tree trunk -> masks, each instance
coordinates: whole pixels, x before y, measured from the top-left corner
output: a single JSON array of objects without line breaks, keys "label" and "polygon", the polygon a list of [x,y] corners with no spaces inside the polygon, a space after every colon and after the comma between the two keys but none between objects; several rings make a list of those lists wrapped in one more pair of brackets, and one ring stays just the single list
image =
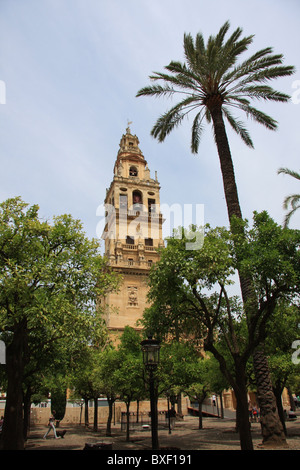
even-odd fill
[{"label": "tree trunk", "polygon": [[288,394],[289,398],[290,406],[291,410],[295,412],[296,410],[296,408],[294,398],[291,390],[290,387],[287,387]]},{"label": "tree trunk", "polygon": [[285,420],[285,416],[283,407],[282,402],[282,393],[283,391],[281,386],[273,387],[274,393],[276,399],[276,403],[279,416],[283,429],[285,436],[287,436],[287,432]]},{"label": "tree trunk", "polygon": [[22,407],[23,403],[22,384],[23,380],[24,364],[23,356],[24,352],[24,328],[20,325],[18,325],[14,333],[12,341],[6,348],[6,366],[8,383],[3,427],[1,439],[1,449],[6,450],[24,450],[23,422],[23,411]]},{"label": "tree trunk", "polygon": [[198,401],[199,417],[198,428],[199,430],[203,429],[203,420],[202,405],[202,401]]},{"label": "tree trunk", "polygon": [[93,425],[94,431],[96,431],[97,433],[98,429],[98,397],[95,397],[94,400],[94,427]]},{"label": "tree trunk", "polygon": [[237,402],[236,423],[237,429],[239,433],[240,439],[241,450],[253,450],[253,445],[250,426],[249,417],[248,406],[246,381],[245,372],[245,367],[243,363],[238,363],[236,360],[235,367],[236,383],[234,389],[235,394]]},{"label": "tree trunk", "polygon": [[273,391],[268,365],[267,360],[263,352],[262,347],[255,349],[253,356],[253,360],[256,379],[258,404],[260,408],[261,425],[263,441],[263,445],[281,447],[287,445],[282,424],[280,420],[276,404],[276,400]]},{"label": "tree trunk", "polygon": [[237,402],[236,419],[236,424],[237,432],[239,432],[241,450],[253,450],[253,446],[249,420],[248,405],[248,396],[246,382],[246,361],[237,355],[234,360],[234,376],[228,371],[224,357],[219,353],[212,343],[207,342],[205,345],[206,350],[211,352],[218,361],[221,371],[228,381],[230,385],[234,390]]},{"label": "tree trunk", "polygon": [[177,399],[177,408],[178,414],[182,415],[183,414],[182,409],[182,395],[183,394],[179,393]]},{"label": "tree trunk", "polygon": [[[225,127],[222,115],[221,104],[212,102],[209,109],[212,117],[216,142],[219,156],[229,220],[231,224],[233,216],[242,218],[234,172],[233,164]],[[282,429],[279,417],[277,411],[273,411],[276,400],[273,391],[266,359],[261,351],[257,351],[254,359],[254,368],[258,393],[261,399],[260,402],[261,414],[263,415],[262,426],[263,442],[271,441],[274,432],[274,441],[281,441]],[[252,283],[250,279],[245,279],[239,271],[239,276],[243,301],[246,312],[248,324],[251,322],[251,317],[255,300],[253,294]]]},{"label": "tree trunk", "polygon": [[88,397],[84,397],[85,408],[84,412],[85,420],[85,426],[88,427],[89,425],[89,399]]},{"label": "tree trunk", "polygon": [[130,401],[129,401],[127,402],[126,403],[126,442],[129,442],[130,438],[130,411],[129,413],[130,405]]},{"label": "tree trunk", "polygon": [[139,399],[137,399],[136,412],[136,423],[139,423],[139,409],[140,403]]},{"label": "tree trunk", "polygon": [[111,398],[107,397],[108,404],[109,406],[109,410],[107,422],[106,431],[106,436],[111,436],[111,426],[113,414],[113,405],[115,400]]},{"label": "tree trunk", "polygon": [[220,394],[219,397],[220,395],[220,399],[221,415],[221,419],[224,419],[224,410],[223,401],[223,397],[222,390]]},{"label": "tree trunk", "polygon": [[28,431],[30,428],[30,418],[31,402],[31,398],[32,394],[30,385],[29,387],[28,385],[26,392],[23,397],[24,410],[24,414],[23,431],[24,439],[26,442],[27,438]]}]

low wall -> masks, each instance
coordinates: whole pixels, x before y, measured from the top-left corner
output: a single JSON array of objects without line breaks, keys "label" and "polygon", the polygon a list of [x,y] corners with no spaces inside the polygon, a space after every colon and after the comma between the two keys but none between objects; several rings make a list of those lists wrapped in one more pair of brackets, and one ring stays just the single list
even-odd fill
[{"label": "low wall", "polygon": [[[66,408],[65,416],[61,422],[61,426],[69,424],[84,424],[85,420],[85,407],[78,406],[74,407],[69,404]],[[36,406],[31,406],[31,425],[47,425],[51,412],[50,402],[47,406],[42,407]],[[116,401],[114,405],[113,414],[113,422],[121,423],[121,413],[126,411],[126,407],[125,403]],[[98,425],[106,424],[109,410],[108,406],[99,405],[98,408]],[[150,411],[150,405],[149,401],[143,401],[138,404],[139,412],[146,412]],[[158,411],[167,411],[167,400],[161,398],[158,402]],[[89,405],[89,423],[93,425],[94,419],[94,407]],[[130,406],[130,412],[137,412],[137,403],[133,402]],[[0,416],[4,415],[5,404],[3,401],[0,405]],[[183,403],[183,414],[187,414],[187,410],[188,404]]]},{"label": "low wall", "polygon": [[[64,418],[61,422],[61,425],[72,424],[84,424],[85,418],[84,406],[82,409],[79,407],[67,407]],[[31,408],[31,424],[47,425],[51,412],[50,407],[43,408],[37,407]],[[98,423],[102,424],[106,423],[108,416],[108,406],[103,406],[98,408]],[[115,406],[114,414],[116,422],[120,422],[121,414],[121,406]],[[93,423],[94,419],[94,408],[89,407],[89,423]]]}]

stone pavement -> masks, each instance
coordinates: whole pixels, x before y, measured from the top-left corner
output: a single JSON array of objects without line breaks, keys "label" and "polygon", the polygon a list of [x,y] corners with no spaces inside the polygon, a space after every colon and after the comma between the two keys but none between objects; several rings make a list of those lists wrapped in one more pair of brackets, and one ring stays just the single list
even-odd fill
[{"label": "stone pavement", "polygon": [[[160,449],[197,450],[240,450],[239,436],[235,429],[235,419],[203,418],[203,430],[198,430],[198,418],[193,416],[185,416],[183,420],[176,420],[175,428],[169,433],[168,429],[163,428],[158,431]],[[129,450],[151,450],[151,429],[144,430],[140,428],[130,432],[130,441],[126,442],[125,432],[121,432],[120,423],[112,427],[112,437],[105,437],[105,426],[100,427],[98,432],[76,425],[69,425],[65,427],[61,424],[61,430],[66,428],[67,432],[63,439],[54,439],[52,430],[46,440],[42,438],[45,431],[45,426],[35,426],[31,431],[26,446],[26,450],[83,450],[86,443],[91,444],[100,443],[112,444],[112,451]],[[288,445],[287,450],[300,450],[300,415],[296,421],[287,422],[288,435],[287,440]],[[255,451],[261,449],[261,431],[259,423],[252,423],[251,427],[254,447]]]}]

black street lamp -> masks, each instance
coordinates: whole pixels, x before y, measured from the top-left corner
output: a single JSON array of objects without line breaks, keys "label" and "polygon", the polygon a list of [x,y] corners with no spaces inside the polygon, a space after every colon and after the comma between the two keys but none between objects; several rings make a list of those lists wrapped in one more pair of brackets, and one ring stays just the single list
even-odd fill
[{"label": "black street lamp", "polygon": [[150,335],[148,339],[141,342],[142,349],[143,355],[143,361],[146,369],[149,373],[150,389],[151,420],[152,444],[152,449],[154,450],[159,449],[158,438],[158,427],[157,404],[157,400],[155,395],[154,378],[154,372],[157,368],[159,361],[160,342],[153,339]]}]

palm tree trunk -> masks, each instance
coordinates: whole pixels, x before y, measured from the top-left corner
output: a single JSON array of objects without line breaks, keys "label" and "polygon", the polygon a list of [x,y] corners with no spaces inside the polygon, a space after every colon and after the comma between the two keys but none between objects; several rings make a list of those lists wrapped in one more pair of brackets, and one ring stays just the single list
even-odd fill
[{"label": "palm tree trunk", "polygon": [[213,122],[215,138],[217,146],[223,181],[224,190],[229,220],[230,221],[232,220],[232,216],[242,218],[241,208],[240,207],[237,188],[236,184],[233,164],[228,140],[220,106],[215,106],[210,110],[211,112]]},{"label": "palm tree trunk", "polygon": [[[285,444],[285,437],[277,410],[275,398],[270,377],[267,361],[262,348],[257,348],[253,355],[254,369],[262,419],[261,419],[263,443],[273,442]],[[217,146],[221,169],[228,214],[230,223],[232,222],[232,216],[242,218],[242,214],[239,202],[238,193],[236,184],[233,164],[232,160],[220,103],[216,102],[211,105],[210,110],[213,122],[215,138]],[[256,302],[252,285],[251,279],[246,279],[239,273],[239,277],[243,301],[248,323],[251,322],[251,313],[255,307]]]},{"label": "palm tree trunk", "polygon": [[262,346],[260,346],[253,352],[253,360],[255,371],[257,386],[257,398],[260,409],[260,414],[263,443],[264,445],[281,446],[286,446],[286,440],[284,430],[279,415],[276,402],[269,371],[267,359],[264,353]]}]

